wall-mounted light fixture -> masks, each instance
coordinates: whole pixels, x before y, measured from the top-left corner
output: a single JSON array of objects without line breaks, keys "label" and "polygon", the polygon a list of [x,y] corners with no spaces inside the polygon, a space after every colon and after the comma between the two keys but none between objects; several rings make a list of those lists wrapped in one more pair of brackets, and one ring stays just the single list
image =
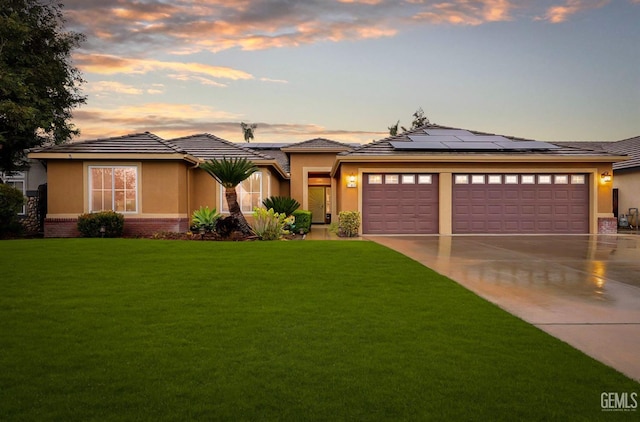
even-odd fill
[{"label": "wall-mounted light fixture", "polygon": [[347,179],[347,187],[349,188],[353,188],[357,187],[357,179],[355,175],[351,174]]},{"label": "wall-mounted light fixture", "polygon": [[605,172],[601,174],[601,178],[602,182],[606,183],[611,182],[612,178],[612,176],[609,171],[605,171]]}]

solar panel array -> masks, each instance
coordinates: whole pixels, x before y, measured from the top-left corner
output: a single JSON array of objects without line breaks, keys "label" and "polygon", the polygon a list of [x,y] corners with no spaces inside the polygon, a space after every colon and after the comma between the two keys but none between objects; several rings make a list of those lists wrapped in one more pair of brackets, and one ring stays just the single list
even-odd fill
[{"label": "solar panel array", "polygon": [[467,130],[449,129],[424,129],[425,135],[407,135],[411,142],[403,141],[395,141],[389,142],[395,150],[434,150],[457,151],[511,151],[534,150],[544,150],[557,149],[561,147],[546,142],[534,141],[514,141],[502,136],[496,135],[475,135]]}]

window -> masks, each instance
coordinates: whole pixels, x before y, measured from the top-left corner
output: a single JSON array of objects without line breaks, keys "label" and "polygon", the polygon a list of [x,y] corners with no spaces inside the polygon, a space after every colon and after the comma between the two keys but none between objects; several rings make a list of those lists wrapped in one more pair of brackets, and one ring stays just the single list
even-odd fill
[{"label": "window", "polygon": [[455,184],[468,184],[469,182],[469,176],[467,175],[455,175]]},{"label": "window", "polygon": [[[26,195],[25,172],[15,172],[10,175],[2,173],[0,173],[1,179],[9,186],[11,186],[22,192],[23,195]],[[22,208],[18,213],[18,215],[26,215],[26,207],[24,204]]]},{"label": "window", "polygon": [[402,176],[402,184],[415,184],[415,175],[411,174],[407,175],[407,174],[403,175]]},{"label": "window", "polygon": [[518,184],[518,175],[515,175],[511,174],[509,175],[505,175],[505,184]]},{"label": "window", "polygon": [[[255,172],[250,177],[239,184],[236,189],[238,203],[242,212],[253,212],[254,207],[261,207],[263,198],[262,191],[262,172]],[[225,195],[225,189],[221,186],[221,211],[225,213],[229,213],[229,207]]]},{"label": "window", "polygon": [[382,184],[382,175],[378,174],[371,174],[369,175],[368,176],[368,180],[369,184]]},{"label": "window", "polygon": [[420,175],[418,175],[418,184],[432,184],[432,175],[422,174]]},{"label": "window", "polygon": [[398,184],[399,182],[399,176],[397,175],[385,175],[385,184]]},{"label": "window", "polygon": [[485,182],[485,176],[483,175],[472,175],[471,181],[472,179],[472,184],[484,184]]},{"label": "window", "polygon": [[535,184],[535,176],[533,175],[522,175],[521,178],[521,183],[524,184]]},{"label": "window", "polygon": [[555,184],[567,184],[568,182],[568,176],[566,175],[556,175],[554,176]]},{"label": "window", "polygon": [[116,166],[112,167],[100,166],[91,166],[89,169],[89,184],[90,188],[89,197],[89,212],[107,211],[111,210],[116,212],[125,213],[136,213],[138,208],[137,201],[137,167],[129,166]]},{"label": "window", "polygon": [[584,184],[585,182],[585,176],[583,175],[571,175],[571,183],[574,184]]},{"label": "window", "polygon": [[551,175],[538,175],[538,184],[551,184]]},{"label": "window", "polygon": [[501,184],[502,182],[502,175],[488,175],[488,183],[491,184]]}]

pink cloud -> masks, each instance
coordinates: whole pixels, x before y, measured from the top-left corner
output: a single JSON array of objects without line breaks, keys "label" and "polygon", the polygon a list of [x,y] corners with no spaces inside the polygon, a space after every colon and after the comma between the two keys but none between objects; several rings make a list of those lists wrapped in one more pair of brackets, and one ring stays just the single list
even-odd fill
[{"label": "pink cloud", "polygon": [[608,0],[568,0],[562,5],[556,5],[548,8],[546,13],[542,20],[546,20],[552,23],[561,23],[566,21],[571,16],[585,10],[603,7],[603,6],[611,2]]}]

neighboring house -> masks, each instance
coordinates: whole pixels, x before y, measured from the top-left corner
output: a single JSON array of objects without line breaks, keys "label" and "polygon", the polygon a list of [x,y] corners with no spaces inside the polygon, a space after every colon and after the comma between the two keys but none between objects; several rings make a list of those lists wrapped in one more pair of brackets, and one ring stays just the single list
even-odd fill
[{"label": "neighboring house", "polygon": [[198,164],[206,159],[246,157],[259,166],[259,172],[239,186],[239,199],[243,212],[249,213],[267,197],[277,195],[294,197],[306,209],[312,210],[313,223],[335,221],[339,211],[360,211],[362,216],[361,233],[368,234],[566,233],[594,233],[615,232],[616,224],[610,204],[611,183],[603,182],[601,174],[612,171],[612,164],[627,158],[619,154],[555,146],[547,143],[430,125],[423,128],[368,144],[357,146],[319,138],[292,144],[231,143],[207,133],[169,140],[147,133],[40,148],[31,152],[30,157],[47,163],[49,193],[45,236],[77,236],[76,218],[83,213],[112,209],[125,215],[125,235],[141,235],[161,231],[187,231],[191,212],[201,206],[215,207],[223,213],[227,210],[223,190]]},{"label": "neighboring house", "polygon": [[595,151],[603,151],[616,154],[624,154],[628,155],[629,159],[625,161],[613,163],[613,211],[616,217],[623,214],[629,214],[629,209],[640,209],[640,136],[618,141],[608,142],[565,142],[559,143],[563,146],[594,150]]},{"label": "neighboring house", "polygon": [[27,233],[32,234],[41,232],[43,228],[42,225],[46,211],[46,204],[40,201],[46,202],[46,170],[43,163],[32,159],[28,161],[29,168],[27,170],[10,173],[0,172],[0,179],[5,183],[14,187],[22,192],[26,199],[25,204],[20,211],[18,215],[24,228]]}]

